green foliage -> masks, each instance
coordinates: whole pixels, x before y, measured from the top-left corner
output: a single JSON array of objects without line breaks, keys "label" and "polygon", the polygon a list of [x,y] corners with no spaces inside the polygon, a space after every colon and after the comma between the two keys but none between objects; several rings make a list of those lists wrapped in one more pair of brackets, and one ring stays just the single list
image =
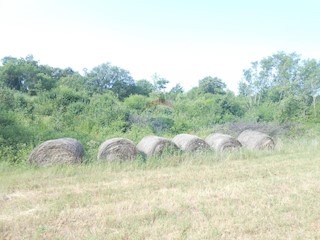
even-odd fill
[{"label": "green foliage", "polygon": [[[186,123],[179,123],[178,126],[192,126],[190,129],[194,130],[202,128],[205,126],[210,126],[214,124],[222,122],[222,117],[223,108],[220,103],[221,97],[218,95],[206,94],[208,95],[200,95],[197,99],[193,100],[183,99],[179,99],[175,105],[176,117]],[[174,127],[177,128],[177,125]]]},{"label": "green foliage", "polygon": [[0,88],[0,109],[7,110],[13,109],[15,105],[15,101],[13,93],[14,93],[13,91],[5,87],[1,87],[3,88]]},{"label": "green foliage", "polygon": [[298,120],[298,119],[303,117],[305,108],[304,106],[304,102],[298,97],[300,96],[288,96],[282,101],[281,102],[279,106],[280,113],[279,120],[280,122],[284,122],[292,120]]},{"label": "green foliage", "polygon": [[225,94],[226,84],[220,79],[216,77],[213,77],[209,76],[199,81],[199,92],[203,94],[209,93],[214,94]]},{"label": "green foliage", "polygon": [[168,131],[174,126],[174,120],[169,117],[159,117],[155,118],[151,118],[150,120],[150,124],[152,128],[154,133],[162,135],[161,134]]},{"label": "green foliage", "polygon": [[95,134],[99,136],[106,136],[111,134],[115,132],[120,132],[124,131],[128,124],[126,120],[127,116],[126,108],[124,106],[117,98],[112,92],[107,92],[103,95],[97,94],[93,95],[90,101],[85,110],[81,116],[81,120],[89,127],[89,132]]},{"label": "green foliage", "polygon": [[11,111],[0,110],[0,160],[7,160],[11,162],[20,162],[26,159],[27,155],[31,152],[26,152],[26,149],[30,150],[30,147],[35,139],[34,133],[35,129],[33,128],[29,128],[22,123],[17,117],[15,113]]},{"label": "green foliage", "polygon": [[22,91],[27,92],[32,95],[37,94],[38,92],[52,89],[55,85],[55,81],[52,76],[53,72],[53,69],[49,67],[39,65],[38,62],[33,59],[33,56],[28,56],[24,59],[8,58],[4,58],[2,61],[3,65],[0,71],[0,81],[6,86],[12,89],[18,90]]},{"label": "green foliage", "polygon": [[104,63],[94,68],[87,74],[89,87],[95,92],[102,93],[107,92],[105,91],[110,90],[116,94],[120,99],[124,99],[124,98],[129,96],[133,91],[135,85],[134,81],[129,72],[123,69],[116,66],[113,66],[109,63]]},{"label": "green foliage", "polygon": [[306,120],[312,118],[310,113],[313,112],[313,117],[317,117],[317,101],[320,91],[320,62],[314,59],[301,60],[299,55],[295,53],[287,54],[283,52],[279,52],[256,62],[252,63],[251,68],[244,70],[244,77],[239,86],[239,93],[247,98],[248,106],[250,114],[246,114],[247,116],[251,114],[258,120],[270,121],[272,119],[280,122]]},{"label": "green foliage", "polygon": [[161,92],[165,90],[167,86],[167,85],[169,82],[168,80],[162,77],[155,73],[152,77],[154,84],[154,88],[157,92]]},{"label": "green foliage", "polygon": [[226,85],[221,79],[209,76],[199,81],[199,86],[185,92],[179,83],[169,91],[165,91],[169,81],[156,74],[152,77],[153,84],[146,80],[134,81],[128,71],[108,63],[97,66],[83,76],[69,68],[62,69],[41,65],[30,56],[19,59],[11,57],[3,58],[0,70],[0,161],[23,162],[34,147],[45,140],[62,137],[73,137],[81,141],[87,150],[88,160],[95,159],[98,146],[106,139],[113,137],[126,137],[138,143],[145,135],[157,135],[171,137],[175,134],[193,132],[198,133],[210,132],[215,125],[239,121],[264,122],[305,122],[314,123],[319,122],[320,108],[318,101],[320,90],[320,62],[314,59],[302,60],[296,53],[288,54],[279,52],[254,63],[243,72],[243,78],[239,85],[239,96],[227,90]]},{"label": "green foliage", "polygon": [[[131,125],[127,132],[123,133],[122,134],[123,137],[126,137],[130,139],[136,143],[137,143],[144,137],[149,135],[153,135],[154,133],[151,127],[147,125],[148,126],[140,127],[142,126],[138,124],[135,124]],[[118,134],[117,136],[122,136]]]},{"label": "green foliage", "polygon": [[172,94],[182,94],[184,92],[183,88],[180,84],[176,84],[170,91],[169,93]]},{"label": "green foliage", "polygon": [[18,164],[25,163],[33,148],[34,147],[30,144],[21,143],[17,143],[14,145],[6,145],[4,140],[0,137],[0,146],[1,144],[0,153],[0,162],[8,162],[14,164]]},{"label": "green foliage", "polygon": [[140,80],[136,82],[136,84],[135,88],[134,93],[141,95],[148,96],[154,91],[155,91],[155,86],[148,81],[146,80]]},{"label": "green foliage", "polygon": [[169,92],[167,95],[168,97],[168,99],[172,100],[176,100],[176,99],[178,96],[183,94],[184,92],[183,88],[180,84],[176,84]]},{"label": "green foliage", "polygon": [[74,74],[72,75],[68,75],[59,79],[58,83],[60,86],[64,86],[72,89],[76,91],[85,91],[89,93],[91,93],[88,85],[88,80],[87,78],[82,76],[79,74]]},{"label": "green foliage", "polygon": [[82,92],[76,91],[71,88],[63,86],[64,87],[60,87],[59,91],[57,93],[56,98],[57,103],[57,107],[65,107],[73,103],[80,102],[85,103],[89,100],[88,99],[86,96],[85,92]]},{"label": "green foliage", "polygon": [[132,95],[130,96],[124,100],[124,104],[130,109],[130,111],[134,110],[138,112],[140,112],[144,111],[150,102],[147,97],[140,95]]},{"label": "green foliage", "polygon": [[271,122],[276,121],[278,113],[278,107],[276,103],[264,103],[254,108],[249,109],[246,113],[243,118],[247,121],[254,122]]},{"label": "green foliage", "polygon": [[191,122],[188,122],[184,121],[184,119],[180,117],[176,117],[173,125],[171,129],[172,129],[172,133],[176,134],[185,133],[183,132],[188,132],[193,129],[192,126],[194,126],[189,123]]}]

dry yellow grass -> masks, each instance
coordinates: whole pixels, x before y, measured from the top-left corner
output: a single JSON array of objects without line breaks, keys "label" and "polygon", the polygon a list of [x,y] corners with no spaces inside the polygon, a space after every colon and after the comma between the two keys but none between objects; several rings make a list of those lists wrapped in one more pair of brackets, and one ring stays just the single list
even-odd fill
[{"label": "dry yellow grass", "polygon": [[320,239],[320,151],[314,150],[319,148],[317,144],[313,147],[298,152],[293,149],[286,151],[279,150],[273,153],[266,152],[261,154],[239,153],[239,159],[231,155],[218,160],[208,155],[178,156],[168,159],[162,159],[169,164],[148,165],[129,163],[117,164],[111,163],[96,165],[38,168],[3,166],[0,171],[0,239],[154,239]]}]

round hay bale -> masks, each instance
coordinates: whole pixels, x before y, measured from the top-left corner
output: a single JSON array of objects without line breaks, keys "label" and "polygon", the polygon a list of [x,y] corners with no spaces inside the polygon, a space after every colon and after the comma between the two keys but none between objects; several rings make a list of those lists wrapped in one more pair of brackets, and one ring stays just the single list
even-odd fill
[{"label": "round hay bale", "polygon": [[186,134],[179,134],[174,137],[172,141],[182,150],[187,152],[191,152],[195,151],[202,150],[210,149],[210,146],[202,139],[194,135]]},{"label": "round hay bale", "polygon": [[70,164],[81,163],[84,155],[84,149],[81,143],[75,139],[71,138],[59,138],[61,139],[48,140],[39,145],[33,150],[28,159],[29,163],[37,165],[44,165],[65,164]]},{"label": "round hay bale", "polygon": [[148,157],[153,156],[158,156],[163,154],[164,153],[173,153],[178,151],[180,149],[170,140],[162,137],[156,136],[145,136],[137,145],[137,149]]},{"label": "round hay bale", "polygon": [[212,133],[214,134],[210,134],[205,140],[215,151],[225,151],[234,150],[240,148],[242,145],[238,140],[229,135],[224,134],[220,133]]},{"label": "round hay bale", "polygon": [[123,138],[114,138],[107,140],[100,145],[98,152],[98,157],[97,155],[98,160],[106,160],[110,161],[125,160],[133,160],[136,156],[138,151],[135,145],[131,140]]},{"label": "round hay bale", "polygon": [[269,149],[274,149],[275,145],[275,143],[273,139],[268,135],[264,133],[256,131],[250,130],[245,130],[239,135],[237,139],[241,144],[249,149],[256,149],[260,150]]}]

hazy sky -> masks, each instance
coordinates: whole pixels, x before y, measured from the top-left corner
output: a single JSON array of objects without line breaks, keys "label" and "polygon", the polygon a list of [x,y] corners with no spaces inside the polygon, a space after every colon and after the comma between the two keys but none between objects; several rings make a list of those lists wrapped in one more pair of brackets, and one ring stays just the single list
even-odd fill
[{"label": "hazy sky", "polygon": [[249,67],[251,62],[261,59],[279,51],[296,52],[304,58],[313,58],[320,59],[320,1],[316,0],[207,0],[98,0],[0,0],[0,59],[5,56],[24,57],[30,53],[42,64],[47,64],[54,67],[71,67],[80,72],[84,67],[89,69],[107,61],[129,71],[135,80],[144,79],[150,80],[152,75],[156,73],[170,81],[172,86],[179,82],[186,90],[198,85],[198,80],[208,76],[218,77],[225,81],[229,89],[237,91],[238,83],[242,76],[242,70]]}]

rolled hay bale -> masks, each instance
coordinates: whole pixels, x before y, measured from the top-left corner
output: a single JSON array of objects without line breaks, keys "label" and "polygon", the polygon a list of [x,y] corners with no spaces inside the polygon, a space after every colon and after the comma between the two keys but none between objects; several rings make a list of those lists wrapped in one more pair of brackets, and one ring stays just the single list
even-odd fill
[{"label": "rolled hay bale", "polygon": [[97,155],[98,160],[116,161],[121,160],[133,160],[136,156],[138,152],[136,147],[134,143],[130,140],[125,138],[114,138],[107,140],[100,145],[98,152],[98,157]]},{"label": "rolled hay bale", "polygon": [[174,137],[172,141],[182,150],[187,152],[191,152],[195,151],[204,150],[210,149],[210,146],[202,139],[194,135],[186,134],[179,134]]},{"label": "rolled hay bale", "polygon": [[84,149],[81,143],[75,139],[71,138],[61,138],[59,139],[49,140],[42,143],[35,148],[30,155],[28,160],[30,164],[41,165],[45,165],[66,164],[72,164],[81,163],[84,155]]},{"label": "rolled hay bale", "polygon": [[212,148],[216,151],[228,151],[237,149],[241,147],[242,145],[238,140],[229,135],[220,133],[212,133],[214,134],[210,134],[205,140],[210,146]]},{"label": "rolled hay bale", "polygon": [[237,139],[243,146],[249,149],[255,149],[259,150],[270,149],[270,150],[274,149],[275,145],[275,143],[273,139],[268,135],[264,133],[257,131],[249,130],[245,130],[239,135]]},{"label": "rolled hay bale", "polygon": [[155,156],[159,156],[163,154],[164,153],[173,153],[179,151],[179,149],[177,145],[170,140],[162,137],[156,136],[145,136],[137,145],[137,149],[148,157]]}]

